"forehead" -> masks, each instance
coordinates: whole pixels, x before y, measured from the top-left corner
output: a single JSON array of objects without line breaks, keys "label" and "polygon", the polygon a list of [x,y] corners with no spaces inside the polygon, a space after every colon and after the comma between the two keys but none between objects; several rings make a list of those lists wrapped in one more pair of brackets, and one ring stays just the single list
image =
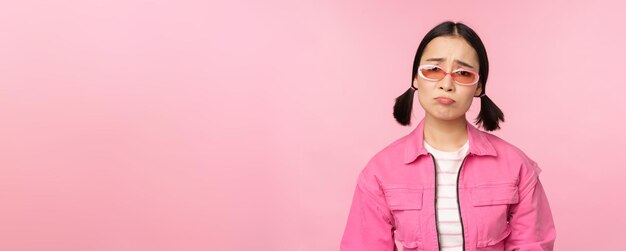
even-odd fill
[{"label": "forehead", "polygon": [[420,60],[420,64],[431,58],[444,58],[446,63],[451,63],[455,60],[466,62],[477,68],[479,68],[478,57],[476,52],[467,41],[460,37],[444,36],[436,37],[428,43]]}]

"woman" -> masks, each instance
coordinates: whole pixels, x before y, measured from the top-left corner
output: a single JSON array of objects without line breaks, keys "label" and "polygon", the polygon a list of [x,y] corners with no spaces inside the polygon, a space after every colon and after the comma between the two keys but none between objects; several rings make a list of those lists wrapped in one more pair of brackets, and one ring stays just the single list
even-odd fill
[{"label": "woman", "polygon": [[499,121],[504,121],[503,113],[485,94],[488,71],[488,61],[485,48],[477,34],[463,23],[447,21],[438,25],[426,34],[419,46],[414,61],[412,86],[395,101],[394,116],[401,125],[409,125],[414,92],[417,92],[419,102],[426,114],[411,133],[396,140],[373,156],[360,173],[340,247],[341,251],[386,250],[398,250],[395,241],[399,241],[405,250],[553,250],[556,232],[548,201],[538,176],[541,170],[536,163],[517,147],[492,134],[478,129],[464,117],[475,96],[481,99],[481,109],[476,121],[487,131],[499,130]]}]

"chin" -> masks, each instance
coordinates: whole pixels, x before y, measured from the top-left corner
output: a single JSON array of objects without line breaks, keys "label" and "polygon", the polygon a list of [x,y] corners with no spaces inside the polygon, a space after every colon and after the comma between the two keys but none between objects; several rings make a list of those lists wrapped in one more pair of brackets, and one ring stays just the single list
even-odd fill
[{"label": "chin", "polygon": [[465,118],[465,113],[458,113],[454,112],[454,113],[447,112],[443,113],[440,111],[436,111],[432,112],[427,112],[430,116],[430,117],[434,118],[438,120],[448,121],[452,121],[456,120],[460,118]]}]

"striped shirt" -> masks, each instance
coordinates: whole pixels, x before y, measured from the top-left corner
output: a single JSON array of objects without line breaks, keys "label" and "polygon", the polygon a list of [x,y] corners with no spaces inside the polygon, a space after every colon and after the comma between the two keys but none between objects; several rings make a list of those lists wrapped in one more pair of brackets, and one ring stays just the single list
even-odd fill
[{"label": "striped shirt", "polygon": [[469,149],[469,140],[460,148],[454,151],[443,151],[436,149],[424,141],[424,147],[434,156],[436,164],[437,194],[436,192],[437,200],[437,222],[439,233],[439,237],[441,250],[452,251],[463,250],[462,226],[461,225],[457,201],[457,194],[456,187],[457,177],[461,164]]}]

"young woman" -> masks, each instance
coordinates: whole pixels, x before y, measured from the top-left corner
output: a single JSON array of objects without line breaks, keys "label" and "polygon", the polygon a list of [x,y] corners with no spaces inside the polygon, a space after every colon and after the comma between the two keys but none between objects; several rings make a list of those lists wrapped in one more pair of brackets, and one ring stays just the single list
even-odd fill
[{"label": "young woman", "polygon": [[538,175],[541,171],[536,162],[515,146],[492,134],[478,129],[467,120],[465,115],[475,97],[480,97],[481,109],[476,121],[487,131],[499,130],[499,121],[504,121],[503,113],[485,94],[489,66],[485,48],[478,35],[464,23],[447,21],[436,26],[425,35],[418,48],[414,61],[411,88],[395,100],[394,117],[401,125],[410,125],[414,92],[426,114],[412,132],[396,140],[374,155],[360,173],[340,246],[341,251],[398,251],[395,241],[401,242],[404,250],[553,250],[556,232],[549,204]]}]

